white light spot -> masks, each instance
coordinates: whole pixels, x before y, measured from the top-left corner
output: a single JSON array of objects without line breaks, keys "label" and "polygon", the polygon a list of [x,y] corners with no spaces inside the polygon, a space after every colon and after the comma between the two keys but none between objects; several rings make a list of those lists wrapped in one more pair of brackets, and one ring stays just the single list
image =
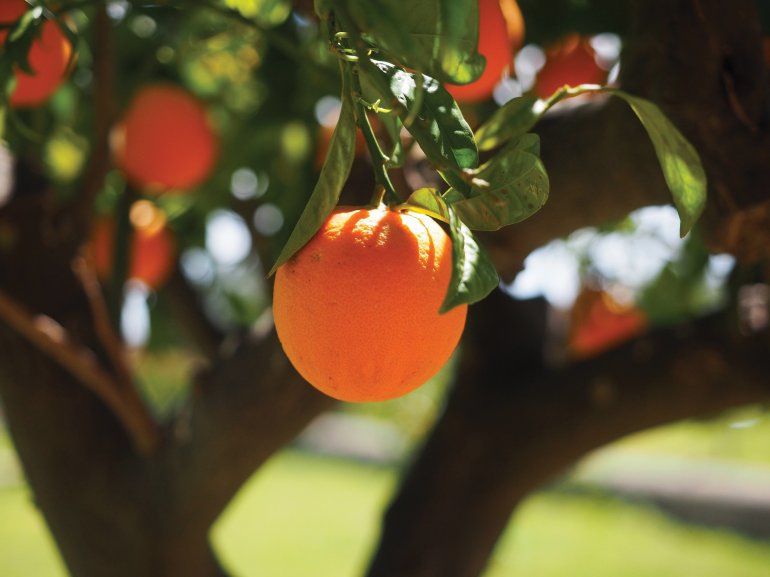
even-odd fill
[{"label": "white light spot", "polygon": [[180,260],[182,270],[185,276],[195,284],[204,286],[209,285],[213,282],[215,275],[214,266],[210,254],[204,250],[199,248],[192,248],[184,251]]},{"label": "white light spot", "polygon": [[209,215],[206,227],[205,244],[208,251],[216,262],[222,265],[229,266],[234,265],[242,261],[251,252],[251,239],[248,228],[242,219],[235,213],[224,210],[217,210]]},{"label": "white light spot", "polygon": [[276,206],[267,202],[261,206],[255,211],[253,219],[255,229],[261,234],[265,236],[270,236],[278,232],[283,227],[284,219],[281,209]]},{"label": "white light spot", "polygon": [[514,65],[515,75],[519,82],[523,92],[528,91],[534,84],[538,72],[544,65],[546,61],[546,57],[544,52],[538,45],[530,44],[523,47],[515,56]]},{"label": "white light spot", "polygon": [[317,101],[314,111],[316,119],[321,126],[332,127],[336,126],[341,110],[341,102],[339,98],[332,96],[324,96]]},{"label": "white light spot", "polygon": [[143,346],[150,337],[150,317],[147,299],[149,292],[147,288],[143,283],[135,281],[129,281],[126,286],[124,301],[121,313],[121,331],[127,346],[136,348]]},{"label": "white light spot", "polygon": [[737,421],[733,422],[728,425],[730,429],[745,429],[753,427],[760,423],[760,419],[757,418],[747,419],[748,420]]},{"label": "white light spot", "polygon": [[113,20],[117,21],[121,21],[125,16],[127,12],[128,8],[128,3],[124,0],[118,0],[107,4],[106,9],[108,16]]},{"label": "white light spot", "polygon": [[619,60],[622,47],[622,42],[619,36],[613,33],[603,33],[595,36],[590,39],[590,43],[595,52],[597,62],[603,69],[608,70],[612,68]]},{"label": "white light spot", "polygon": [[523,91],[520,83],[518,80],[510,78],[506,78],[497,84],[493,92],[494,101],[500,106],[517,97],[522,95]]},{"label": "white light spot", "polygon": [[254,198],[258,196],[259,180],[255,172],[248,168],[243,167],[234,171],[231,178],[231,192],[233,196],[240,200],[246,200]]},{"label": "white light spot", "polygon": [[580,283],[579,266],[578,261],[563,241],[555,241],[536,250],[526,258],[524,270],[517,275],[509,289],[510,293],[517,298],[531,298],[542,295],[553,305],[560,308],[568,308],[574,301],[577,295]]}]

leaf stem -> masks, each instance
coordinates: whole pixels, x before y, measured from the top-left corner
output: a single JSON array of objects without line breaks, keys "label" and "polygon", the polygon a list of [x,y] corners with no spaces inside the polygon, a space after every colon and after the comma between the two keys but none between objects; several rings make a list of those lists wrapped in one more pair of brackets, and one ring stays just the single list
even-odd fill
[{"label": "leaf stem", "polygon": [[375,193],[372,199],[373,204],[378,205],[384,200],[390,203],[400,203],[401,199],[396,191],[388,173],[388,165],[390,158],[384,154],[375,135],[369,119],[363,99],[358,67],[351,63],[347,63],[352,81],[351,85],[356,122],[364,137],[372,162],[376,187]]}]

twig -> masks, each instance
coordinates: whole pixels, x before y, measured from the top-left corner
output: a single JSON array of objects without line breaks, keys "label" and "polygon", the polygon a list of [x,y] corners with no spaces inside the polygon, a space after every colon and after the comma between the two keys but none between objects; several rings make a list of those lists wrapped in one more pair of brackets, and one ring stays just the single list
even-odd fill
[{"label": "twig", "polygon": [[86,230],[91,218],[95,198],[102,189],[106,175],[110,169],[109,136],[115,114],[116,100],[114,90],[114,75],[115,65],[114,50],[111,34],[111,23],[105,6],[102,2],[97,8],[95,17],[93,54],[94,64],[93,102],[94,120],[93,148],[85,173],[82,190],[76,201],[75,213],[80,225]]},{"label": "twig", "polygon": [[146,412],[136,405],[134,400],[126,396],[114,379],[99,364],[92,351],[80,346],[69,338],[66,329],[54,320],[44,315],[33,316],[20,304],[0,290],[0,319],[45,355],[59,365],[90,390],[108,406],[123,425],[131,437],[137,450],[145,454],[152,452],[158,443],[158,432],[154,423]]},{"label": "twig", "polygon": [[115,371],[119,382],[123,389],[133,389],[133,377],[124,356],[123,346],[113,327],[100,285],[95,275],[93,266],[85,256],[77,256],[73,262],[73,270],[81,285],[87,298],[94,321],[94,327],[98,338],[105,350]]}]

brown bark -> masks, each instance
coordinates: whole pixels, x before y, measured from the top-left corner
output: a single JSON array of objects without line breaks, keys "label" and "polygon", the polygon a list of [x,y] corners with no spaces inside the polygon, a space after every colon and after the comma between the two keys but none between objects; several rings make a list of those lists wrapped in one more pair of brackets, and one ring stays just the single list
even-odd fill
[{"label": "brown bark", "polygon": [[[242,339],[235,352],[221,351],[205,374],[200,375],[191,405],[165,429],[147,420],[146,408],[135,403],[136,391],[104,341],[81,277],[73,269],[84,233],[66,211],[53,207],[45,190],[17,190],[14,200],[0,211],[0,230],[4,241],[0,253],[0,395],[8,425],[33,494],[71,573],[76,576],[217,577],[225,575],[208,544],[209,527],[239,487],[264,460],[298,433],[312,417],[331,404],[292,371],[270,329]],[[137,418],[149,426],[154,443],[138,444],[130,424]],[[68,343],[63,355],[53,348],[60,337]],[[19,172],[16,183],[42,182]],[[46,331],[35,332],[44,316]]]},{"label": "brown bark", "polygon": [[544,318],[539,302],[515,302],[499,292],[474,307],[466,333],[456,383],[445,411],[406,477],[386,516],[379,547],[367,577],[472,577],[480,574],[514,507],[527,493],[554,478],[586,452],[628,434],[679,419],[709,414],[731,407],[766,400],[770,395],[767,334],[760,338],[736,338],[725,316],[710,317],[682,327],[655,332],[598,358],[556,370],[545,366],[534,342],[524,335],[542,335]]},{"label": "brown bark", "polygon": [[[690,326],[653,334],[593,361],[554,370],[536,362],[543,321],[532,321],[536,305],[514,304],[498,294],[473,307],[455,386],[445,411],[407,475],[386,516],[381,539],[367,577],[474,577],[480,574],[513,509],[528,492],[552,478],[586,452],[626,434],[674,420],[711,413],[737,405],[766,400],[769,396],[767,335],[758,340],[737,339],[724,318],[705,319]],[[767,257],[770,246],[770,142],[768,76],[762,60],[756,6],[748,0],[729,4],[707,0],[640,0],[634,4],[634,19],[623,60],[622,88],[654,100],[693,143],[701,155],[709,180],[709,196],[703,227],[714,250],[729,251],[750,263]],[[543,158],[551,176],[551,198],[542,211],[529,220],[484,238],[501,273],[510,279],[530,250],[557,236],[622,215],[639,206],[667,202],[669,197],[652,150],[633,116],[623,112],[619,103],[608,99],[552,114],[538,129],[542,138]],[[520,334],[529,335],[523,347]]]},{"label": "brown bark", "polygon": [[[370,568],[370,577],[477,576],[514,506],[528,491],[556,475],[587,450],[627,433],[660,423],[767,398],[767,346],[736,339],[716,318],[697,323],[687,330],[654,334],[594,361],[555,370],[542,363],[541,350],[545,330],[542,304],[516,304],[498,294],[474,307],[455,387],[444,413],[410,471],[386,519],[382,541]],[[166,427],[157,427],[159,446],[150,455],[140,455],[126,430],[97,392],[86,388],[65,368],[0,319],[0,397],[31,488],[73,576],[216,577],[224,575],[208,545],[208,528],[246,478],[271,454],[332,403],[307,386],[289,366],[271,330],[238,339],[230,352],[203,316],[193,317],[198,341],[212,365],[197,377],[192,402]],[[751,258],[766,255],[770,214],[767,203],[770,177],[767,76],[761,63],[756,15],[750,0],[728,4],[715,0],[637,1],[634,27],[624,59],[623,87],[656,101],[701,151],[711,184],[706,223],[714,246]],[[553,189],[548,205],[534,218],[484,238],[502,274],[511,278],[529,251],[578,227],[600,224],[642,206],[670,199],[647,136],[624,105],[610,99],[551,114],[539,128]],[[54,207],[35,170],[17,169],[17,193],[11,204],[0,210],[0,288],[33,314],[50,316],[119,383],[121,370],[97,329],[91,301],[71,266],[85,233],[90,200],[68,212]],[[98,189],[106,160],[97,155],[87,181],[88,196]],[[95,141],[103,142],[109,114],[103,111]],[[198,314],[193,297],[184,299],[184,305]]]}]

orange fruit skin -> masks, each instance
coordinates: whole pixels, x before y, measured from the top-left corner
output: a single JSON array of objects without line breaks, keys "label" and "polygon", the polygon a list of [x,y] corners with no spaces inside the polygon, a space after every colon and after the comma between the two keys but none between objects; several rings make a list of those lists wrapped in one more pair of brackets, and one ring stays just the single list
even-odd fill
[{"label": "orange fruit skin", "polygon": [[643,312],[631,306],[625,306],[617,303],[607,292],[584,289],[578,297],[572,312],[572,327],[570,333],[568,346],[571,356],[576,359],[583,359],[597,356],[617,346],[642,334],[647,328],[647,319]]},{"label": "orange fruit skin", "polygon": [[[176,241],[166,226],[155,229],[134,228],[129,246],[129,260],[128,277],[142,282],[151,288],[156,289],[163,285],[169,278],[176,253]],[[90,254],[97,276],[103,281],[108,280],[112,273],[116,224],[115,219],[106,217],[97,220],[92,229],[89,245]]]},{"label": "orange fruit skin", "polygon": [[481,76],[471,83],[463,85],[447,84],[446,88],[458,103],[472,103],[488,99],[507,68],[511,65],[514,53],[520,48],[524,37],[524,21],[516,0],[479,0],[479,35],[478,52],[486,58],[486,66]]},{"label": "orange fruit skin", "polygon": [[168,84],[155,84],[143,87],[136,93],[112,136],[113,151],[116,163],[131,183],[150,192],[161,192],[171,190],[181,191],[191,189],[203,182],[210,174],[215,164],[218,153],[218,137],[209,120],[207,110],[199,100],[182,88]]},{"label": "orange fruit skin", "polygon": [[285,352],[296,369],[308,382],[324,393],[339,400],[354,402],[382,401],[404,395],[423,384],[446,363],[458,343],[465,324],[467,305],[457,307],[444,314],[438,314],[452,275],[451,240],[441,227],[429,217],[418,213],[373,209],[337,208],[317,234],[291,259],[276,271],[273,311],[277,334]]},{"label": "orange fruit skin", "polygon": [[595,53],[588,40],[575,35],[569,35],[554,45],[546,49],[546,62],[538,74],[535,82],[534,91],[539,98],[548,98],[554,92],[564,85],[576,86],[582,84],[601,84],[605,82],[607,77],[607,72],[598,66],[595,60]]},{"label": "orange fruit skin", "polygon": [[[31,75],[20,70],[15,71],[16,85],[10,99],[10,105],[16,108],[39,106],[47,101],[65,80],[69,72],[68,66],[72,50],[71,44],[55,22],[47,21],[42,26],[40,36],[32,42],[28,56],[28,61],[35,74]],[[0,0],[0,22],[9,23],[18,20],[29,6],[24,0]],[[0,44],[4,44],[8,31],[3,29],[0,33]]]}]

